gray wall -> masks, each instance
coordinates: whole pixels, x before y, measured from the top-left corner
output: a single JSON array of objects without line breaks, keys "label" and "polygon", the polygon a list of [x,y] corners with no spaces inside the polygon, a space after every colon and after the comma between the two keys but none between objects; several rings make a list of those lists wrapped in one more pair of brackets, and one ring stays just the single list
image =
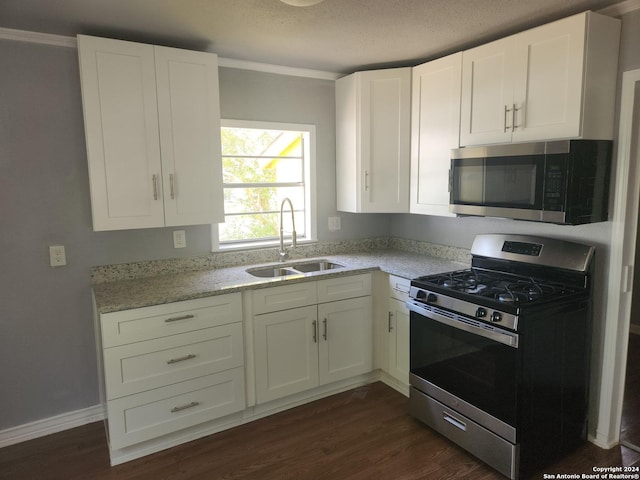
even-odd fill
[{"label": "gray wall", "polygon": [[[211,245],[209,226],[186,227],[188,248],[176,250],[172,247],[172,229],[153,229],[115,232],[92,232],[77,57],[74,49],[0,40],[0,160],[0,355],[0,412],[0,430],[98,404],[94,337],[90,297],[89,268],[94,265],[207,254]],[[558,236],[594,244],[599,248],[596,285],[605,289],[611,229],[609,222],[577,227],[566,227],[491,219],[426,217],[411,215],[336,214],[342,217],[342,231],[328,233],[326,217],[336,215],[335,190],[334,82],[222,68],[220,74],[222,116],[230,118],[308,123],[317,125],[318,233],[320,240],[361,238],[388,234],[469,248],[475,234],[495,231]],[[625,16],[621,69],[640,68],[640,11]],[[66,248],[69,266],[55,269],[48,266],[48,245],[63,244]],[[596,297],[596,313],[602,314],[602,296]]]},{"label": "gray wall", "polygon": [[[90,294],[89,267],[96,265],[207,254],[210,250],[210,226],[186,227],[188,248],[175,250],[172,243],[172,229],[166,228],[109,232],[92,232],[77,53],[75,49],[0,40],[0,64],[4,66],[0,80],[0,361],[3,366],[0,370],[0,430],[94,405],[99,403]],[[389,218],[384,215],[364,216],[341,214],[343,230],[328,233],[327,216],[335,214],[335,115],[333,82],[222,68],[220,74],[222,115],[228,118],[269,120],[315,124],[317,130],[319,239],[326,240],[388,235]],[[48,245],[62,244],[66,247],[68,267],[49,268]]]}]

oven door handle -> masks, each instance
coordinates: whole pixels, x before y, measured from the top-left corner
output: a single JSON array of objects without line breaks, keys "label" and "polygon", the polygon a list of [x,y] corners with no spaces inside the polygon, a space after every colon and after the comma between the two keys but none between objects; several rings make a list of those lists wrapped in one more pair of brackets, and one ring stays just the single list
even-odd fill
[{"label": "oven door handle", "polygon": [[409,310],[420,315],[449,326],[475,334],[514,348],[518,348],[519,335],[505,332],[489,327],[483,328],[464,321],[448,317],[437,312],[426,309],[416,302],[410,300],[405,303]]}]

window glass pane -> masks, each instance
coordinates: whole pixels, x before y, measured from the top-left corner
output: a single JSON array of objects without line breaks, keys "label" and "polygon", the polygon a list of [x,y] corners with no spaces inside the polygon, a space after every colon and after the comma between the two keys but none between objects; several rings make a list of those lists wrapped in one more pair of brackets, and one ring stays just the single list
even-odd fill
[{"label": "window glass pane", "polygon": [[[269,213],[260,213],[237,215],[227,215],[225,218],[225,223],[219,225],[219,241],[223,242],[249,240],[254,240],[275,239],[279,238],[279,228],[280,222],[279,213],[273,212]],[[304,218],[304,212],[294,212],[296,227],[296,233],[298,238],[303,238],[306,234]],[[291,236],[291,224],[290,215],[286,211],[283,220],[284,237],[289,243]]]},{"label": "window glass pane", "polygon": [[225,184],[250,183],[271,183],[275,182],[280,183],[300,183],[304,181],[303,160],[300,158],[251,158],[223,157],[223,180]]},{"label": "window glass pane", "polygon": [[[294,210],[302,210],[305,208],[304,195],[304,187],[261,187],[239,188],[224,188],[225,210],[226,213],[279,212],[281,203],[286,196],[293,202]],[[288,203],[284,209],[289,210]]]},{"label": "window glass pane", "polygon": [[301,156],[302,132],[255,129],[247,128],[241,128],[221,127],[222,143],[222,155],[239,155],[282,156]]},{"label": "window glass pane", "polygon": [[225,224],[220,224],[219,229],[219,239],[221,242],[239,240],[252,240],[274,238],[279,238],[279,215],[276,213],[270,213],[266,214],[261,213],[255,214],[225,216]]}]

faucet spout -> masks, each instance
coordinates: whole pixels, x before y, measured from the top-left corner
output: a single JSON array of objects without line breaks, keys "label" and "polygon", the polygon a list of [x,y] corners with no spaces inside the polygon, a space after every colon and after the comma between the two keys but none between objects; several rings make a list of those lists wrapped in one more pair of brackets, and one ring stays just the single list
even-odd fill
[{"label": "faucet spout", "polygon": [[281,202],[280,211],[280,242],[279,257],[280,261],[285,261],[288,257],[288,253],[284,245],[283,215],[285,203],[288,203],[290,208],[291,213],[292,231],[292,242],[291,247],[295,247],[297,244],[297,236],[295,227],[294,212],[294,208],[292,203],[289,198],[285,197]]}]

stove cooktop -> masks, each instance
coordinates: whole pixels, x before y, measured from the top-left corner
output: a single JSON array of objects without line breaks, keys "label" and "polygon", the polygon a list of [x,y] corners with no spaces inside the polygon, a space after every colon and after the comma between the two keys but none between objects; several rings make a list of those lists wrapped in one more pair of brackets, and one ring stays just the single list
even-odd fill
[{"label": "stove cooktop", "polygon": [[543,280],[497,272],[488,271],[473,268],[457,271],[420,277],[412,281],[412,285],[442,294],[450,294],[454,297],[456,293],[462,294],[467,298],[480,298],[507,305],[516,305],[533,304],[539,302],[545,302],[569,296],[579,291],[562,283],[558,283],[548,280]]}]

